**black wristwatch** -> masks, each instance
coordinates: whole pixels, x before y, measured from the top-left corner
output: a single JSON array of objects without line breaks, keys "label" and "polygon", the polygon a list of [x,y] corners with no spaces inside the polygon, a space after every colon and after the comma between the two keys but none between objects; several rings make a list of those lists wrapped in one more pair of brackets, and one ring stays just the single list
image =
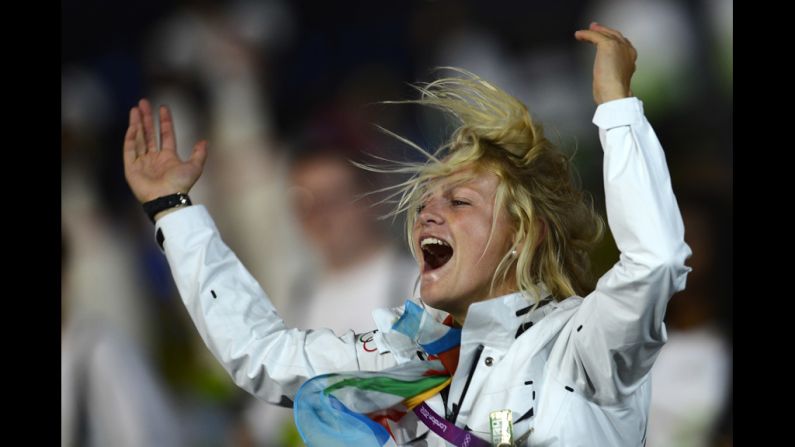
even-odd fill
[{"label": "black wristwatch", "polygon": [[171,208],[189,206],[193,204],[187,194],[179,192],[171,195],[163,196],[143,204],[144,210],[152,222],[155,223],[155,215],[162,211],[163,211]]}]

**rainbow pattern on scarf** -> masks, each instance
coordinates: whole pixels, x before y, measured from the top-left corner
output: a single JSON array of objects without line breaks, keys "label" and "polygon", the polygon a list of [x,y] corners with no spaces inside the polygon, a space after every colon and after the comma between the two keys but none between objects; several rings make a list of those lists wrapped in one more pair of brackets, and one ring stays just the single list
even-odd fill
[{"label": "rainbow pattern on scarf", "polygon": [[403,313],[398,321],[392,326],[392,330],[407,337],[429,356],[427,360],[413,360],[382,371],[372,372],[359,371],[320,375],[309,380],[300,387],[294,402],[295,422],[304,441],[309,447],[379,447],[395,445],[389,426],[389,421],[397,422],[416,406],[444,389],[451,381],[451,377],[457,365],[461,334],[461,330],[439,322],[412,301],[406,301]]}]

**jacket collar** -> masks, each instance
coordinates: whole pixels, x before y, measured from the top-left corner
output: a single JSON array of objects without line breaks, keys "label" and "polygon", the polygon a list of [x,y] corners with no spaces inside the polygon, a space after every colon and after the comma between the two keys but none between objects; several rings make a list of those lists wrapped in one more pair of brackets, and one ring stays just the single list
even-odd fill
[{"label": "jacket collar", "polygon": [[507,349],[519,335],[533,325],[537,323],[557,307],[558,303],[554,301],[546,288],[541,285],[541,299],[538,306],[521,291],[471,304],[462,330],[461,346],[472,344],[481,344],[500,349]]},{"label": "jacket collar", "polygon": [[[544,284],[539,284],[541,303],[534,309],[534,302],[521,292],[516,292],[487,300],[470,305],[461,334],[462,353],[471,350],[474,345],[484,345],[503,350],[507,349],[519,335],[569,300],[559,303],[554,301]],[[378,310],[372,313],[379,331],[375,338],[382,352],[391,351],[401,363],[416,357],[418,347],[415,341],[392,329],[392,325],[400,318],[404,310],[404,305],[399,308]],[[446,317],[446,313],[423,305],[426,313],[426,317],[441,321]]]}]

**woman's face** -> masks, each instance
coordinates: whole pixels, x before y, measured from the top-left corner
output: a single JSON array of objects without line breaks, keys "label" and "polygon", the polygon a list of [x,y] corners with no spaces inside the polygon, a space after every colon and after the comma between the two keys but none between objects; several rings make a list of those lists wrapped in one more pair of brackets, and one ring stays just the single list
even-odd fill
[{"label": "woman's face", "polygon": [[463,322],[470,304],[514,291],[516,286],[496,283],[493,295],[489,293],[493,275],[500,261],[510,251],[513,240],[513,230],[507,210],[500,209],[493,223],[495,200],[499,179],[493,172],[468,168],[458,174],[475,174],[473,179],[462,182],[442,181],[432,187],[420,209],[413,230],[414,241],[421,275],[420,297],[429,305],[452,314],[459,322]]}]

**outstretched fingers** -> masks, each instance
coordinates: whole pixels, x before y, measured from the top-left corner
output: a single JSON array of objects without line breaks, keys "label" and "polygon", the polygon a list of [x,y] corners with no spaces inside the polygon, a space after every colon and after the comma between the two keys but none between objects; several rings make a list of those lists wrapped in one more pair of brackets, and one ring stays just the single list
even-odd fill
[{"label": "outstretched fingers", "polygon": [[176,153],[176,138],[174,130],[173,121],[169,109],[165,106],[159,106],[160,126],[160,132],[161,150]]},{"label": "outstretched fingers", "polygon": [[588,30],[579,30],[575,32],[575,38],[580,41],[589,42],[597,46],[601,44],[609,44],[622,49],[630,55],[633,61],[637,59],[637,51],[629,40],[618,31],[595,22],[591,22]]},{"label": "outstretched fingers", "polygon": [[592,22],[589,27],[590,30],[596,31],[613,37],[619,40],[626,40],[622,33],[617,30],[607,27],[596,22]]},{"label": "outstretched fingers", "polygon": [[208,142],[205,140],[201,140],[194,145],[193,150],[190,157],[189,162],[195,165],[200,171],[202,170],[207,157],[208,151],[207,152]]},{"label": "outstretched fingers", "polygon": [[579,30],[575,32],[575,38],[580,41],[590,42],[595,45],[611,40],[611,37],[603,33],[597,31],[591,30]]},{"label": "outstretched fingers", "polygon": [[608,41],[616,41],[620,43],[625,43],[631,45],[628,39],[620,32],[614,29],[602,25],[596,22],[592,22],[587,30],[579,30],[575,32],[575,37],[577,40],[590,42],[596,45]]},{"label": "outstretched fingers", "polygon": [[147,99],[141,99],[139,102],[139,108],[142,114],[143,128],[143,133],[147,152],[153,152],[157,151],[157,147],[155,139],[154,123],[151,106]]},{"label": "outstretched fingers", "polygon": [[137,125],[135,124],[137,112],[135,107],[130,110],[129,119],[129,125],[125,135],[124,142],[123,158],[125,165],[129,165],[133,163],[137,157],[136,139]]},{"label": "outstretched fingers", "polygon": [[129,126],[125,141],[125,149],[132,148],[132,152],[134,152],[135,158],[145,155],[146,151],[146,145],[144,137],[144,133],[142,125],[140,109],[137,107],[133,107],[130,112],[130,126]]}]

